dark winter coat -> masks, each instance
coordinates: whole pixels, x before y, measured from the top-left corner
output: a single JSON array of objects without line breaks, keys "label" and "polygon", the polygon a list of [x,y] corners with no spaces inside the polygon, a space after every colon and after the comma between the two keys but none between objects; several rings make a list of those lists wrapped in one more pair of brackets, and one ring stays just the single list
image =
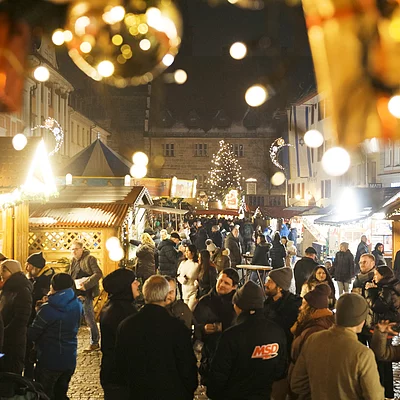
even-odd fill
[{"label": "dark winter coat", "polygon": [[99,288],[99,282],[103,275],[101,270],[98,265],[97,259],[93,256],[92,256],[88,250],[84,250],[82,257],[78,260],[73,258],[70,266],[69,273],[74,280],[80,278],[85,277],[89,277],[84,284],[86,290],[84,294],[93,298],[99,296],[100,293]]},{"label": "dark winter coat", "polygon": [[272,247],[269,251],[271,260],[271,265],[273,269],[280,268],[285,266],[286,250],[283,244],[279,241],[273,241],[272,243]]},{"label": "dark winter coat", "polygon": [[36,317],[28,331],[28,338],[35,343],[37,351],[38,365],[43,368],[54,371],[74,370],[76,366],[77,348],[77,337],[82,311],[82,304],[77,298],[73,289],[72,288],[60,291],[48,296],[48,302],[43,304],[39,310]]},{"label": "dark winter coat", "polygon": [[394,274],[397,279],[400,279],[400,250],[396,252],[395,258],[393,266],[393,270]]},{"label": "dark winter coat", "polygon": [[272,320],[282,328],[286,335],[288,348],[289,350],[293,339],[293,336],[290,329],[296,321],[299,313],[299,308],[302,303],[302,298],[289,292],[283,292],[283,296],[279,299],[275,301],[271,296],[267,298],[264,304],[264,314],[266,318]]},{"label": "dark winter coat", "polygon": [[158,400],[162,399],[187,400],[192,400],[198,384],[196,360],[192,347],[190,332],[180,321],[170,315],[166,309],[158,305],[146,304],[138,314],[128,317],[119,325],[116,344],[116,358],[118,370],[125,383],[128,385],[130,393],[129,399],[136,400]]},{"label": "dark winter coat", "polygon": [[231,264],[230,257],[227,256],[222,254],[222,250],[219,248],[217,248],[214,253],[211,257],[211,260],[215,265],[218,273],[227,268],[231,267]]},{"label": "dark winter coat", "polygon": [[197,230],[197,231],[194,243],[194,244],[199,252],[200,251],[207,248],[205,243],[208,238],[207,232],[205,228],[201,227]]},{"label": "dark winter coat", "polygon": [[376,288],[371,288],[366,290],[367,296],[367,300],[373,313],[373,323],[375,324],[381,320],[389,320],[393,322],[400,322],[400,281],[393,277],[391,278],[384,278],[379,281]]},{"label": "dark winter coat", "polygon": [[158,246],[159,262],[159,267],[161,275],[168,275],[172,277],[176,277],[178,264],[178,261],[182,255],[182,253],[176,249],[174,242],[169,239],[164,239],[166,240],[161,241]]},{"label": "dark winter coat", "polygon": [[193,321],[193,316],[192,312],[186,303],[185,303],[181,300],[177,300],[172,303],[166,306],[167,311],[174,317],[178,319],[184,323],[187,328],[191,330]]},{"label": "dark winter coat", "polygon": [[338,282],[350,282],[355,276],[355,265],[353,256],[349,249],[345,252],[341,251],[337,252],[333,264],[333,272],[331,272],[333,278]]},{"label": "dark winter coat", "polygon": [[296,287],[296,294],[300,294],[303,285],[308,279],[314,270],[319,264],[311,258],[306,256],[299,259],[296,263],[294,267],[294,275]]},{"label": "dark winter coat", "polygon": [[100,317],[101,343],[102,359],[100,373],[100,380],[103,387],[110,384],[119,384],[120,380],[118,376],[117,368],[115,364],[115,346],[118,326],[125,318],[138,312],[134,304],[134,301],[132,293],[117,293],[113,294],[109,288],[109,300],[103,308]]},{"label": "dark winter coat", "polygon": [[237,323],[222,333],[211,366],[211,371],[206,393],[212,400],[241,400],[245,399],[258,400],[269,399],[273,382],[283,377],[286,369],[287,351],[285,334],[278,325],[264,317],[262,310],[258,310],[253,314],[244,312],[238,316]]},{"label": "dark winter coat", "polygon": [[215,287],[217,279],[217,271],[215,267],[216,266],[211,265],[209,268],[208,272],[203,275],[199,274],[198,279],[198,291],[197,298],[200,298],[207,294]]},{"label": "dark winter coat", "polygon": [[137,276],[146,280],[151,276],[155,274],[155,253],[156,251],[155,246],[148,244],[141,244],[138,248],[136,252],[137,260],[138,258],[136,272],[137,272]]},{"label": "dark winter coat", "polygon": [[236,267],[236,265],[240,265],[242,261],[241,254],[241,250],[239,242],[239,239],[235,238],[231,232],[227,237],[226,236],[224,247],[230,250],[230,255],[231,265],[232,267]]},{"label": "dark winter coat", "polygon": [[367,244],[362,241],[360,241],[360,243],[358,245],[355,257],[355,266],[357,274],[360,270],[359,269],[359,263],[361,255],[364,254],[369,253],[369,249]]},{"label": "dark winter coat", "polygon": [[221,248],[222,248],[223,244],[223,237],[222,233],[218,230],[219,231],[212,231],[210,235],[211,240],[212,240],[216,247]]},{"label": "dark winter coat", "polygon": [[382,245],[382,243],[377,243],[374,250],[372,252],[375,258],[375,265],[377,266],[382,265],[386,265],[386,263],[383,252],[378,249],[378,247]]},{"label": "dark winter coat", "polygon": [[268,266],[270,265],[269,258],[269,251],[271,247],[272,246],[268,243],[261,243],[256,246],[252,260],[252,264],[255,265]]},{"label": "dark winter coat", "polygon": [[25,276],[22,272],[17,272],[10,276],[4,284],[0,299],[0,310],[4,324],[4,337],[3,352],[5,355],[3,358],[4,371],[21,374],[24,366],[24,361],[26,349],[27,333],[27,328],[32,309],[32,284]]},{"label": "dark winter coat", "polygon": [[202,350],[202,356],[200,369],[199,371],[202,377],[202,383],[206,384],[209,372],[211,360],[215,352],[217,342],[221,334],[218,332],[210,334],[205,334],[204,325],[218,322],[222,322],[222,331],[230,327],[233,323],[236,317],[232,303],[232,299],[235,293],[235,290],[228,294],[224,295],[218,295],[215,288],[206,295],[202,297],[196,306],[193,312],[195,327],[195,336],[204,343]]}]

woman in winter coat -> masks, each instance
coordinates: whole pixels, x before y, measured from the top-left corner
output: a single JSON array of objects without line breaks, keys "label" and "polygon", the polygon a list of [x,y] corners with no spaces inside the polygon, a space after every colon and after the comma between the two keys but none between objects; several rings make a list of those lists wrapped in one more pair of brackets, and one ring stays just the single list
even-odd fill
[{"label": "woman in winter coat", "polygon": [[374,250],[372,252],[375,258],[375,265],[378,266],[382,265],[386,265],[386,262],[384,258],[384,247],[382,243],[377,243]]},{"label": "woman in winter coat", "polygon": [[[256,241],[256,246],[252,260],[252,265],[269,266],[270,264],[269,256],[269,252],[271,245],[266,242],[265,236],[262,234],[257,236]],[[258,278],[258,274],[254,270],[251,274],[251,281],[257,282]],[[264,282],[265,271],[259,270],[260,275]]]},{"label": "woman in winter coat", "polygon": [[182,295],[184,302],[188,305],[191,310],[193,310],[196,304],[197,286],[197,281],[199,273],[199,268],[197,260],[197,248],[193,245],[189,245],[186,249],[185,255],[186,259],[180,263],[178,270],[178,275],[177,280],[182,286]]},{"label": "woman in winter coat", "polygon": [[348,293],[350,284],[352,280],[355,276],[355,265],[354,258],[348,247],[348,243],[342,242],[340,245],[339,252],[337,252],[333,263],[333,272],[332,276],[338,284],[339,292],[339,296],[343,293]]},{"label": "woman in winter coat", "polygon": [[24,363],[26,348],[28,323],[32,310],[32,284],[26,277],[22,271],[19,261],[8,259],[0,264],[0,270],[1,278],[4,283],[2,292],[0,298],[0,310],[4,324],[4,337],[3,352],[5,355],[3,358],[3,371],[21,374],[24,367]]},{"label": "woman in winter coat", "polygon": [[198,261],[199,270],[198,279],[198,289],[197,298],[199,299],[204,295],[210,292],[211,289],[215,287],[217,278],[217,271],[215,266],[211,263],[210,258],[210,252],[207,250],[201,250],[199,254]]},{"label": "woman in winter coat", "polygon": [[315,289],[316,285],[325,284],[329,287],[331,291],[328,297],[329,301],[329,309],[334,309],[336,302],[336,294],[335,287],[333,283],[332,279],[329,273],[325,267],[321,265],[321,266],[316,267],[306,282],[302,287],[302,290],[300,295],[303,299],[307,293]]},{"label": "woman in winter coat", "polygon": [[276,232],[272,243],[272,247],[270,250],[271,265],[273,269],[275,269],[280,268],[285,266],[286,250],[284,246],[281,242],[281,238],[279,232]]},{"label": "woman in winter coat", "polygon": [[141,244],[138,248],[136,252],[137,260],[137,267],[136,269],[138,277],[142,278],[143,283],[151,276],[155,274],[156,268],[155,260],[156,250],[154,242],[151,237],[148,233],[143,233],[141,236]]}]

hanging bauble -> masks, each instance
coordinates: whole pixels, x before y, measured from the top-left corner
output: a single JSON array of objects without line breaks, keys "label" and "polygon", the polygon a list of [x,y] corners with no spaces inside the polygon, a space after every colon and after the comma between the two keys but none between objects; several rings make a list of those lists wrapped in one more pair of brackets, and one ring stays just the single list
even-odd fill
[{"label": "hanging bauble", "polygon": [[181,42],[181,16],[171,0],[152,0],[144,1],[134,0],[126,3],[122,0],[99,0],[94,2],[84,1],[76,1],[70,8],[65,29],[72,31],[73,39],[66,43],[70,56],[76,65],[89,76],[95,80],[100,80],[118,87],[146,84],[172,64],[177,53]]}]

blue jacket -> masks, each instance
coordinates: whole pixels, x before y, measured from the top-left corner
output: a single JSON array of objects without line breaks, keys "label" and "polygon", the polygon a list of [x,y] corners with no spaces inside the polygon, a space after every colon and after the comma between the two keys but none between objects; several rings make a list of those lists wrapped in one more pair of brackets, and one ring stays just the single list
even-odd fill
[{"label": "blue jacket", "polygon": [[80,302],[77,298],[72,288],[64,290],[59,291],[54,294],[49,296],[48,302],[42,305],[28,331],[28,339],[36,343],[38,363],[41,367],[51,370],[58,371],[63,371],[76,368],[77,347],[77,337],[82,311],[82,306]]}]

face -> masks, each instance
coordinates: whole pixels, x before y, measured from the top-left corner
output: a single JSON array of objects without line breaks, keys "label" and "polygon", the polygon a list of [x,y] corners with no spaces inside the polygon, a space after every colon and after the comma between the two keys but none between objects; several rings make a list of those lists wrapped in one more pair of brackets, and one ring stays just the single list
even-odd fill
[{"label": "face", "polygon": [[193,258],[193,253],[187,248],[185,252],[185,255],[187,259],[192,260]]},{"label": "face", "polygon": [[223,295],[228,294],[235,290],[237,286],[232,284],[234,283],[233,282],[231,278],[230,278],[225,274],[220,274],[217,281],[216,286],[216,290],[219,295]]},{"label": "face", "polygon": [[239,235],[239,230],[238,232],[237,228],[234,228],[232,231],[232,234],[236,239]]},{"label": "face", "polygon": [[5,266],[0,266],[0,271],[1,279],[3,282],[7,281],[12,274],[7,270]]},{"label": "face", "polygon": [[320,282],[322,282],[326,280],[326,275],[325,271],[321,268],[319,268],[316,272],[316,279]]},{"label": "face", "polygon": [[168,234],[166,233],[168,232],[162,231],[160,234],[160,236],[161,240],[165,240],[166,239]]},{"label": "face", "polygon": [[80,259],[83,253],[83,248],[76,244],[73,244],[70,250],[73,257],[78,260]]},{"label": "face", "polygon": [[41,270],[28,263],[26,263],[26,270],[29,274],[32,277],[37,277]]},{"label": "face", "polygon": [[376,269],[374,272],[374,277],[373,279],[375,283],[377,283],[383,279],[383,277]]},{"label": "face", "polygon": [[281,243],[285,245],[287,243],[287,239],[283,238],[281,239]]},{"label": "face", "polygon": [[378,246],[377,250],[378,248],[378,251],[383,252],[383,247],[384,249],[383,245],[379,245],[381,246]]},{"label": "face", "polygon": [[167,296],[167,304],[169,304],[173,303],[176,299],[176,284],[174,281],[170,281],[169,284],[170,289]]},{"label": "face", "polygon": [[370,258],[365,256],[361,256],[359,263],[360,269],[362,273],[366,273],[373,269],[375,266],[375,262]]},{"label": "face", "polygon": [[341,245],[340,244],[339,250],[343,252],[347,251],[346,250],[345,246]]},{"label": "face", "polygon": [[362,241],[366,243],[367,241],[367,237],[366,236],[362,236],[361,238],[361,242]]},{"label": "face", "polygon": [[267,296],[275,297],[280,291],[281,290],[270,277],[268,277],[265,283],[265,292]]},{"label": "face", "polygon": [[301,306],[299,307],[299,311],[301,312],[305,310],[307,306],[308,302],[307,304],[307,301],[303,298]]},{"label": "face", "polygon": [[180,242],[181,241],[177,238],[171,238],[171,239],[175,244],[179,244]]}]

